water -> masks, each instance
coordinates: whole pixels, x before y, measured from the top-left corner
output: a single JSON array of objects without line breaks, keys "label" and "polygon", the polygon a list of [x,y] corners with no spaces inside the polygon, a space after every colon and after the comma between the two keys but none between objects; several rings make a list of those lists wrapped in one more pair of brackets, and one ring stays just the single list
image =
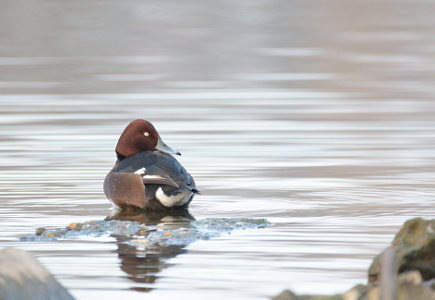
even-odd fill
[{"label": "water", "polygon": [[[403,222],[412,217],[434,217],[435,171],[435,55],[435,33],[434,4],[430,1],[303,1],[175,1],[152,3],[148,1],[89,1],[57,2],[41,0],[31,2],[13,0],[0,3],[0,152],[3,158],[0,163],[0,246],[15,246],[31,252],[79,299],[120,299],[166,299],[173,297],[191,299],[266,299],[286,288],[302,293],[336,293],[366,281],[366,271],[373,257],[386,247]],[[141,248],[124,247],[114,238],[67,240],[52,242],[19,242],[20,235],[31,234],[39,227],[60,228],[70,223],[104,219],[113,212],[102,190],[103,179],[115,160],[114,147],[123,127],[135,117],[152,121],[166,142],[183,153],[179,160],[194,177],[202,193],[192,201],[190,212],[197,220],[212,217],[266,218],[274,224],[269,228],[238,231],[209,240],[194,242],[185,247],[159,248],[144,252]],[[173,226],[176,221],[164,219],[160,226]]]}]

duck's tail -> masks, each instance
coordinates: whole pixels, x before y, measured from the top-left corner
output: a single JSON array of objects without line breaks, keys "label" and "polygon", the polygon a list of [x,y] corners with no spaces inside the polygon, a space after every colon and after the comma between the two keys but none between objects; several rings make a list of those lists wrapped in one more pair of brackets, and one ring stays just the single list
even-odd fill
[{"label": "duck's tail", "polygon": [[193,188],[189,189],[194,193],[197,194],[201,194],[199,190],[195,188]]}]

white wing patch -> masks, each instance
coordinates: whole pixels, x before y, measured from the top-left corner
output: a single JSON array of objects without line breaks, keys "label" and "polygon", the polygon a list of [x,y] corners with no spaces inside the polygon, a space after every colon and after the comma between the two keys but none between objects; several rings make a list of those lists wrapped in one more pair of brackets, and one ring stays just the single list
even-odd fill
[{"label": "white wing patch", "polygon": [[191,191],[187,190],[175,195],[167,196],[163,191],[161,187],[159,187],[156,192],[155,196],[164,206],[168,207],[179,206],[183,205],[189,200],[193,193]]},{"label": "white wing patch", "polygon": [[145,176],[146,170],[146,168],[142,167],[144,168],[139,169],[133,173],[143,176],[144,174]]},{"label": "white wing patch", "polygon": [[[182,192],[175,195],[167,196],[163,191],[161,187],[156,190],[155,196],[163,205],[167,207],[180,206],[184,205],[191,197],[193,193],[188,190]],[[175,188],[179,188],[179,185],[170,178],[168,178],[156,175],[146,175],[146,168],[141,168],[134,172],[134,173],[139,175],[143,178],[144,184],[164,184],[175,187]]]}]

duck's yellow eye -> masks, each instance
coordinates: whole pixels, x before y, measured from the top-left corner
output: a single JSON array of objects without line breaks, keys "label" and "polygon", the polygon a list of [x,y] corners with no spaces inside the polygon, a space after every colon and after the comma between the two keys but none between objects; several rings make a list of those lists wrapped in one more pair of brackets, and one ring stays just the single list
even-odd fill
[{"label": "duck's yellow eye", "polygon": [[145,136],[149,136],[149,133],[148,132],[144,132],[144,134]]}]

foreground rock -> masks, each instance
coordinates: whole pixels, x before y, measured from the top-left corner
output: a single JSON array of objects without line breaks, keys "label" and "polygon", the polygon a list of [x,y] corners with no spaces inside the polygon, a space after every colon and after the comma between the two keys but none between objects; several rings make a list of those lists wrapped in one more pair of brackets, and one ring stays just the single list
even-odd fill
[{"label": "foreground rock", "polygon": [[[391,244],[396,253],[395,258],[394,269],[396,273],[401,273],[414,270],[418,270],[425,281],[435,277],[435,219],[431,220],[424,220],[420,218],[407,221],[402,227],[399,232],[395,237]],[[369,283],[374,283],[378,282],[381,268],[381,264],[380,260],[384,252],[375,258],[369,269]]]},{"label": "foreground rock", "polygon": [[0,251],[0,299],[5,300],[25,300],[29,299],[36,300],[72,300],[74,299],[63,286],[61,286],[51,274],[31,255],[21,250],[13,248],[6,248]]},{"label": "foreground rock", "polygon": [[307,296],[309,295],[298,296],[287,290],[272,299],[275,300],[435,300],[435,219],[429,220],[425,220],[418,218],[406,222],[395,237],[390,247],[386,249],[379,255],[374,260],[369,269],[368,285],[358,285],[341,295],[327,296]]},{"label": "foreground rock", "polygon": [[333,296],[309,296],[305,295],[299,296],[295,295],[292,291],[286,290],[277,296],[272,298],[272,300],[339,300],[343,299],[339,295]]}]

